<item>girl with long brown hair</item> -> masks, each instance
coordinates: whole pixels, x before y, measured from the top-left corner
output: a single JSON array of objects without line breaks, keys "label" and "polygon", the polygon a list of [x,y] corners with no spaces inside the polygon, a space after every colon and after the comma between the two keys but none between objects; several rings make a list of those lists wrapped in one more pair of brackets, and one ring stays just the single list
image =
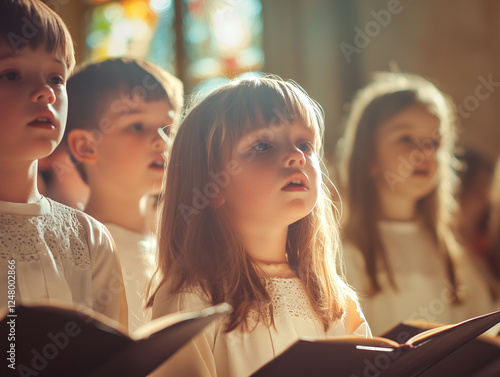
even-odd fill
[{"label": "girl with long brown hair", "polygon": [[343,140],[343,154],[341,164],[342,197],[346,205],[346,219],[344,229],[347,280],[360,295],[362,307],[373,331],[377,335],[406,319],[445,323],[454,322],[485,313],[491,308],[486,286],[465,253],[460,249],[452,234],[451,223],[455,207],[453,195],[456,180],[453,168],[453,150],[455,138],[454,114],[451,102],[433,84],[417,75],[390,73],[380,73],[353,101]]},{"label": "girl with long brown hair", "polygon": [[191,109],[181,124],[172,149],[167,172],[159,232],[159,255],[158,286],[152,292],[149,302],[153,309],[153,318],[178,311],[193,310],[224,302],[231,304],[234,310],[226,320],[212,325],[160,369],[157,376],[248,376],[283,351],[301,336],[320,338],[348,334],[371,335],[353,293],[337,273],[336,263],[339,246],[338,233],[320,166],[320,156],[322,148],[323,110],[296,84],[268,77],[235,81],[215,91]]}]

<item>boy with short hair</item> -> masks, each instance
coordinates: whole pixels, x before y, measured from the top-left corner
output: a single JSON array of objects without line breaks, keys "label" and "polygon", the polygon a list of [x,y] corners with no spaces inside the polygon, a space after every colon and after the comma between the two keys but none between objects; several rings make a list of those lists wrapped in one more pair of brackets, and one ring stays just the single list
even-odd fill
[{"label": "boy with short hair", "polygon": [[116,320],[122,319],[126,323],[126,310],[120,310],[122,292],[121,272],[115,252],[112,239],[103,225],[84,213],[44,197],[39,192],[37,186],[38,160],[51,154],[62,139],[66,123],[68,105],[66,89],[66,81],[75,64],[72,39],[65,25],[58,15],[39,0],[0,0],[0,233],[0,308],[16,304],[37,302],[41,300],[60,301],[87,306]]},{"label": "boy with short hair", "polygon": [[90,194],[85,212],[101,221],[107,226],[116,242],[122,268],[129,311],[129,327],[131,331],[150,319],[144,310],[144,301],[147,285],[153,273],[156,244],[143,203],[150,201],[147,206],[151,210],[151,197],[159,193],[161,188],[165,163],[167,143],[161,137],[159,131],[170,133],[181,111],[183,99],[183,86],[179,80],[152,63],[137,59],[114,58],[84,66],[68,80],[69,109],[67,130],[65,136],[69,150],[83,179],[90,186]]}]

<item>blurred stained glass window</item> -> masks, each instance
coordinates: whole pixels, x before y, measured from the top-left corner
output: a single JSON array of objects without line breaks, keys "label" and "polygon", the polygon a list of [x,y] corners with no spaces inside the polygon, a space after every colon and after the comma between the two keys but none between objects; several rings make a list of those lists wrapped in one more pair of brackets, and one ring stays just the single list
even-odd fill
[{"label": "blurred stained glass window", "polygon": [[184,13],[183,18],[186,52],[188,63],[186,75],[188,80],[195,85],[195,90],[206,86],[217,85],[226,78],[232,78],[248,72],[261,70],[264,60],[261,46],[262,24],[261,13],[262,7],[260,1],[252,0],[183,0],[187,9]]},{"label": "blurred stained glass window", "polygon": [[95,5],[90,9],[90,20],[86,39],[87,53],[88,60],[100,60],[108,57],[125,56],[145,58],[165,68],[170,71],[174,71],[175,57],[174,50],[175,32],[172,26],[174,14],[172,0],[126,0],[105,2],[94,0]]},{"label": "blurred stained glass window", "polygon": [[262,6],[259,0],[90,0],[91,5],[86,42],[88,60],[98,60],[115,56],[124,56],[145,58],[176,74],[186,85],[186,89],[199,90],[210,90],[231,78],[259,71],[264,64],[264,55],[262,49],[262,20],[261,16]]}]

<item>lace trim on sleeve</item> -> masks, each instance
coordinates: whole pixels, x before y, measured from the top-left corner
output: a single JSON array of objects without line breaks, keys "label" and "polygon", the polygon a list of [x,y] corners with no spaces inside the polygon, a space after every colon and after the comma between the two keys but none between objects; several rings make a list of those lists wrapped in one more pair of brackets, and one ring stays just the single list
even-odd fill
[{"label": "lace trim on sleeve", "polygon": [[38,262],[43,254],[51,252],[59,269],[62,265],[62,261],[66,262],[70,261],[74,265],[84,269],[90,265],[89,250],[86,239],[85,231],[78,219],[76,210],[50,200],[51,210],[48,214],[37,216],[28,216],[0,213],[0,256],[1,262],[12,258],[25,263]]}]

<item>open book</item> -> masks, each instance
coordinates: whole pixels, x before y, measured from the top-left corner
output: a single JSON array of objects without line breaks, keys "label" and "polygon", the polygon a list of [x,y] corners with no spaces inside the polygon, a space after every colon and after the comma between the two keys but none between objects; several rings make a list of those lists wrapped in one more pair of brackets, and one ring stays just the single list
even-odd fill
[{"label": "open book", "polygon": [[[416,376],[435,377],[451,376],[456,377],[500,377],[500,340],[490,337],[489,341],[471,342],[483,333],[500,322],[500,311],[470,319],[455,325],[448,325],[422,332],[410,338],[402,344],[390,339],[382,338],[365,339],[360,337],[348,336],[317,340],[300,339],[280,355],[257,371],[253,376],[258,377],[284,376],[291,377],[307,376],[316,377],[324,376],[347,377],[412,377]],[[453,372],[446,369],[456,363],[469,366],[466,368],[454,367]],[[459,350],[463,346],[468,352]],[[396,330],[393,334],[399,334]]]},{"label": "open book", "polygon": [[[66,376],[77,377],[81,376],[102,377],[118,376],[123,377],[144,377],[166,360],[213,320],[231,311],[231,305],[222,304],[197,312],[172,314],[155,320],[139,328],[130,336],[116,327],[116,323],[97,313],[80,311],[68,306],[52,305],[16,306],[14,314],[2,313],[0,328],[3,344],[7,344],[7,366],[3,361],[0,376]],[[5,361],[5,352],[2,357]]]}]

